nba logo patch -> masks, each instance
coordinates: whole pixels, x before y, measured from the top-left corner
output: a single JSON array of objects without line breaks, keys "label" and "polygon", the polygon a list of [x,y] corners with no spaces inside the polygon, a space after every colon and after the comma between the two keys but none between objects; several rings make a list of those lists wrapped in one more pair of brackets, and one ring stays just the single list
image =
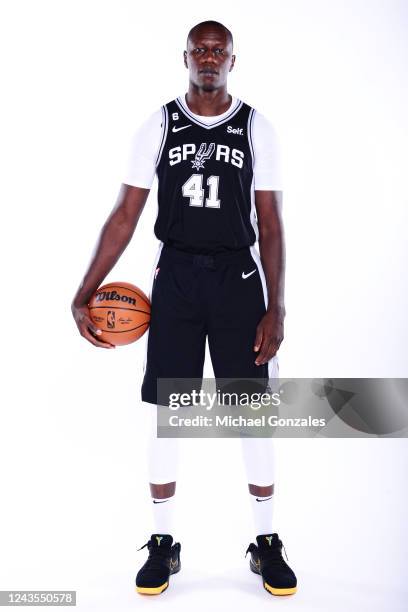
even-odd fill
[{"label": "nba logo patch", "polygon": [[160,267],[157,267],[155,271],[155,273],[154,278],[156,279],[160,269]]},{"label": "nba logo patch", "polygon": [[115,328],[115,311],[108,311],[107,316],[107,327],[112,329]]}]

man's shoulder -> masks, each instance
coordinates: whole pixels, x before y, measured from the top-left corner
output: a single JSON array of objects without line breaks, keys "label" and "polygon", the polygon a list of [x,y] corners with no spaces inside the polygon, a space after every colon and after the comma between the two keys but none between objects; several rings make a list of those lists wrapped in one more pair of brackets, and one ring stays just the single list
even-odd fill
[{"label": "man's shoulder", "polygon": [[239,96],[234,96],[237,102],[237,105],[240,104],[249,110],[254,111],[254,113],[257,113],[258,112],[257,108],[252,105],[251,103],[244,99]]},{"label": "man's shoulder", "polygon": [[258,108],[252,106],[250,107],[253,111],[253,118],[254,124],[261,133],[264,129],[267,132],[275,131],[275,126],[274,121],[272,121],[270,117],[272,113],[268,111],[265,112],[258,110]]},{"label": "man's shoulder", "polygon": [[255,126],[261,131],[264,129],[268,130],[273,129],[273,122],[269,119],[268,112],[264,113],[263,110],[259,110],[257,106],[255,106],[249,102],[241,99],[242,107],[247,109],[247,112],[251,114],[252,118],[252,122],[254,126]]},{"label": "man's shoulder", "polygon": [[177,96],[177,97],[170,100],[168,100],[162,104],[161,108],[168,108],[176,105],[177,106],[180,101],[181,96]]}]

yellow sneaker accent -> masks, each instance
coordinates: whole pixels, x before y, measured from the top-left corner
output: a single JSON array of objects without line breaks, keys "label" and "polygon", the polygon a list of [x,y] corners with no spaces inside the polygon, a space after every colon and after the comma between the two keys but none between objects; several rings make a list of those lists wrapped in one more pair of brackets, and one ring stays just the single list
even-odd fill
[{"label": "yellow sneaker accent", "polygon": [[136,585],[136,591],[141,594],[152,595],[160,594],[161,593],[167,588],[169,583],[165,582],[164,584],[158,587],[137,587]]},{"label": "yellow sneaker accent", "polygon": [[173,561],[171,558],[170,561],[170,570],[176,569],[174,568],[177,567],[178,563],[176,559],[176,561]]},{"label": "yellow sneaker accent", "polygon": [[275,588],[269,585],[268,583],[264,582],[264,586],[268,591],[274,595],[288,595],[296,593],[297,589],[297,587],[287,588]]}]

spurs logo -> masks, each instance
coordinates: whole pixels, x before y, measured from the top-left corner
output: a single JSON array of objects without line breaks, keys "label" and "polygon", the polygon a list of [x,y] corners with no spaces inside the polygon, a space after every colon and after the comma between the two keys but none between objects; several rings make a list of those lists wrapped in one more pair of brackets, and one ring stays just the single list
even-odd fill
[{"label": "spurs logo", "polygon": [[204,164],[206,160],[210,158],[214,152],[215,148],[215,143],[210,143],[207,149],[207,143],[201,143],[200,147],[198,151],[195,156],[194,160],[192,162],[192,167],[196,169],[204,168]]},{"label": "spurs logo", "polygon": [[158,546],[160,546],[161,540],[164,538],[161,536],[156,536],[156,539],[158,543]]},{"label": "spurs logo", "polygon": [[268,541],[269,545],[270,546],[271,546],[272,536],[266,536],[266,540]]}]

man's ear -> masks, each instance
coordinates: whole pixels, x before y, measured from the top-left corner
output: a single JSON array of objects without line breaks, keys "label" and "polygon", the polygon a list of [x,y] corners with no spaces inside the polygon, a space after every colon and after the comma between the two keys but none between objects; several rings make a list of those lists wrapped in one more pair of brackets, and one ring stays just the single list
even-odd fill
[{"label": "man's ear", "polygon": [[184,51],[183,54],[184,60],[184,64],[186,68],[188,68],[187,59],[187,51]]},{"label": "man's ear", "polygon": [[231,72],[235,64],[236,55],[232,55],[231,60],[231,65],[229,71],[230,72]]}]

